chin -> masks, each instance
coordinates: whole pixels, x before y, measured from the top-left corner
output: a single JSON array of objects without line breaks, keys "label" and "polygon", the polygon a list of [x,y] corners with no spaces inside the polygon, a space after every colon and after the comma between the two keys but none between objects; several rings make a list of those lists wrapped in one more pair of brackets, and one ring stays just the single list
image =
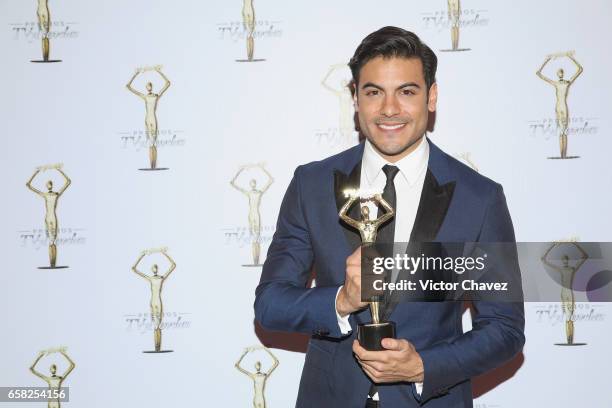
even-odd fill
[{"label": "chin", "polygon": [[374,139],[369,139],[372,143],[379,151],[385,155],[390,156],[401,154],[403,152],[417,141],[410,138],[402,142],[398,141],[388,141],[386,137],[382,135],[382,137]]},{"label": "chin", "polygon": [[393,156],[399,154],[406,149],[406,146],[398,145],[395,144],[391,145],[380,145],[380,144],[376,146],[378,150],[382,153],[387,156]]}]

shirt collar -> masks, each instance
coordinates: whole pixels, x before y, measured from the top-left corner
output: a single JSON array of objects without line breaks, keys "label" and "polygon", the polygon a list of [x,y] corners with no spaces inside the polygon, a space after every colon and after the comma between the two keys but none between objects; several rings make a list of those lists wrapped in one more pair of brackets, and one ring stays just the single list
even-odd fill
[{"label": "shirt collar", "polygon": [[385,177],[382,168],[386,164],[398,166],[401,174],[411,187],[417,181],[422,172],[427,166],[429,155],[429,145],[426,137],[424,135],[416,149],[406,156],[395,163],[391,163],[384,159],[375,149],[366,138],[363,156],[363,166],[368,183],[372,185],[379,176]]}]

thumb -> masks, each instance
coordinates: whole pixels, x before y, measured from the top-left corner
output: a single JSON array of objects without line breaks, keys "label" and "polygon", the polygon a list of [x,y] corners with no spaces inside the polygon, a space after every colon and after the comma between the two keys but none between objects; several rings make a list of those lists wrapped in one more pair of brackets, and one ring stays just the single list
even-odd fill
[{"label": "thumb", "polygon": [[386,349],[389,350],[397,351],[401,351],[408,348],[408,343],[405,339],[401,339],[385,338],[381,341],[382,346]]},{"label": "thumb", "polygon": [[356,250],[349,256],[348,261],[349,263],[354,264],[359,264],[361,260],[361,246],[358,246]]}]

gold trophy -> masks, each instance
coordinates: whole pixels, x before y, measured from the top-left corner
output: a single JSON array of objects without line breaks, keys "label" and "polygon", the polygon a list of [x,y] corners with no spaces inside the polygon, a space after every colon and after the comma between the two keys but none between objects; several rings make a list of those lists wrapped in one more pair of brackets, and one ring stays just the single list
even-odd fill
[{"label": "gold trophy", "polygon": [[586,251],[576,242],[568,242],[576,247],[581,254],[580,260],[572,267],[569,262],[571,260],[567,254],[563,254],[561,258],[561,265],[553,263],[549,260],[550,251],[561,244],[558,242],[554,242],[541,258],[542,262],[560,274],[561,292],[561,302],[563,313],[565,317],[566,343],[555,343],[555,345],[562,346],[579,346],[586,345],[586,343],[574,343],[574,318],[575,304],[573,288],[573,282],[575,274],[582,266],[588,258]]},{"label": "gold trophy", "polygon": [[[158,123],[156,113],[159,100],[170,86],[170,82],[167,77],[163,74],[161,65],[149,67],[138,67],[127,85],[127,89],[142,99],[145,103],[145,126],[149,148],[149,156],[150,168],[140,168],[139,170],[145,171],[168,170],[168,168],[161,168],[157,167],[157,149]],[[137,75],[148,71],[155,71],[162,77],[165,83],[159,94],[153,93],[153,85],[150,81],[146,83],[146,94],[140,92],[131,86]]]},{"label": "gold trophy", "polygon": [[[49,241],[49,247],[48,249],[50,266],[40,267],[38,269],[59,269],[68,268],[68,266],[56,266],[57,254],[56,242],[58,233],[58,224],[56,210],[59,197],[62,195],[71,183],[71,181],[62,170],[63,165],[59,162],[58,164],[46,165],[37,167],[34,173],[26,184],[29,189],[44,199],[46,212],[45,215],[45,229],[47,238]],[[53,183],[49,179],[46,184],[47,191],[43,192],[32,186],[33,179],[40,173],[51,169],[57,170],[62,175],[65,180],[64,184],[60,190],[56,192],[53,191]]]},{"label": "gold trophy", "polygon": [[[573,159],[580,156],[567,156],[567,137],[569,118],[567,99],[569,88],[583,71],[582,67],[574,57],[574,51],[567,51],[548,55],[538,71],[536,73],[538,77],[551,85],[555,87],[556,101],[556,120],[557,128],[560,129],[559,139],[560,149],[560,157],[549,157],[549,159]],[[557,70],[558,81],[553,80],[543,75],[542,71],[547,64],[553,59],[561,58],[567,56],[575,65],[577,70],[573,76],[568,80],[564,79],[564,69]]]},{"label": "gold trophy", "polygon": [[42,50],[43,60],[31,60],[31,62],[36,63],[52,63],[61,62],[61,60],[55,59],[56,60],[49,59],[50,51],[50,44],[49,35],[51,23],[50,20],[50,14],[48,4],[48,0],[37,0],[37,15],[39,32],[41,33],[42,37]]},{"label": "gold trophy", "polygon": [[[238,171],[230,182],[231,186],[242,193],[248,198],[249,206],[249,213],[248,217],[249,231],[251,239],[251,244],[253,263],[242,265],[246,267],[253,267],[262,266],[259,262],[261,247],[261,222],[260,209],[261,199],[263,195],[269,188],[274,181],[273,177],[265,168],[263,163],[242,165]],[[244,170],[248,170],[254,168],[260,168],[266,175],[268,180],[262,189],[257,189],[257,180],[251,179],[249,183],[250,188],[248,189],[242,187],[236,183],[237,179]]]},{"label": "gold trophy", "polygon": [[255,12],[253,4],[253,0],[243,0],[242,16],[244,31],[245,29],[246,35],[247,59],[237,59],[236,62],[256,62],[265,61],[265,59],[254,59],[254,34],[256,22],[255,17]]},{"label": "gold trophy", "polygon": [[[264,393],[266,381],[274,370],[275,370],[279,363],[278,359],[273,355],[269,349],[263,346],[247,347],[235,365],[236,369],[246,375],[254,381],[254,391],[253,408],[266,408]],[[261,371],[261,361],[256,361],[255,366],[255,372],[251,372],[241,367],[241,363],[246,355],[252,352],[260,349],[265,351],[269,354],[273,361],[272,366],[265,373]]]},{"label": "gold trophy", "polygon": [[[63,382],[76,366],[67,354],[65,346],[60,348],[53,348],[41,351],[30,368],[31,372],[43,380],[47,383],[52,395],[59,393]],[[36,366],[43,357],[57,353],[61,354],[68,362],[69,366],[62,376],[56,375],[57,369],[56,364],[51,364],[50,369],[50,375],[45,375],[36,370]],[[53,398],[48,400],[48,408],[60,408],[60,398]]]},{"label": "gold trophy", "polygon": [[461,9],[460,0],[448,0],[448,16],[451,28],[451,49],[444,49],[439,51],[448,52],[469,51],[471,48],[459,48],[460,22],[461,13]]},{"label": "gold trophy", "polygon": [[347,63],[339,63],[331,66],[326,75],[321,82],[321,85],[327,90],[337,96],[339,103],[340,112],[339,121],[339,130],[344,142],[350,142],[355,128],[353,104],[353,98],[349,86],[349,81],[345,79],[342,79],[335,84],[330,84],[329,81],[331,75],[335,72],[340,70],[347,69]]},{"label": "gold trophy", "polygon": [[[348,191],[344,194],[350,198],[348,200],[339,211],[339,217],[347,224],[359,231],[361,238],[363,251],[366,251],[374,246],[376,239],[378,228],[383,224],[390,220],[394,215],[394,210],[387,201],[382,198],[381,194],[377,194],[365,196],[360,196],[356,191]],[[384,350],[381,344],[382,338],[395,338],[395,323],[390,321],[386,322],[381,322],[380,315],[380,301],[378,297],[374,296],[368,301],[373,323],[360,324],[358,327],[358,341],[365,349],[376,351]],[[361,201],[371,201],[382,207],[385,211],[382,215],[375,219],[371,219],[369,206],[365,205],[361,205],[361,220],[355,220],[348,215],[349,210],[358,199]]]},{"label": "gold trophy", "polygon": [[[163,316],[163,311],[161,294],[164,282],[177,266],[174,261],[167,253],[167,247],[144,250],[139,257],[133,266],[132,271],[148,281],[150,285],[151,294],[150,305],[151,315],[154,331],[154,351],[143,351],[143,353],[165,353],[172,352],[172,350],[161,350],[162,331],[161,327]],[[148,275],[139,271],[138,266],[144,257],[155,253],[160,253],[168,259],[170,266],[164,275],[158,275],[158,264],[153,264],[151,268],[152,275]]]}]

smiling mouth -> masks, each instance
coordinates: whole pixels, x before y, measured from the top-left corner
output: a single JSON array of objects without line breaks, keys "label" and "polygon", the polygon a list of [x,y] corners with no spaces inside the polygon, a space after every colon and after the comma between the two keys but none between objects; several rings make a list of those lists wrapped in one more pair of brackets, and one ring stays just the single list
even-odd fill
[{"label": "smiling mouth", "polygon": [[380,123],[376,125],[381,129],[386,130],[396,130],[402,128],[407,124],[405,123],[388,124]]}]

